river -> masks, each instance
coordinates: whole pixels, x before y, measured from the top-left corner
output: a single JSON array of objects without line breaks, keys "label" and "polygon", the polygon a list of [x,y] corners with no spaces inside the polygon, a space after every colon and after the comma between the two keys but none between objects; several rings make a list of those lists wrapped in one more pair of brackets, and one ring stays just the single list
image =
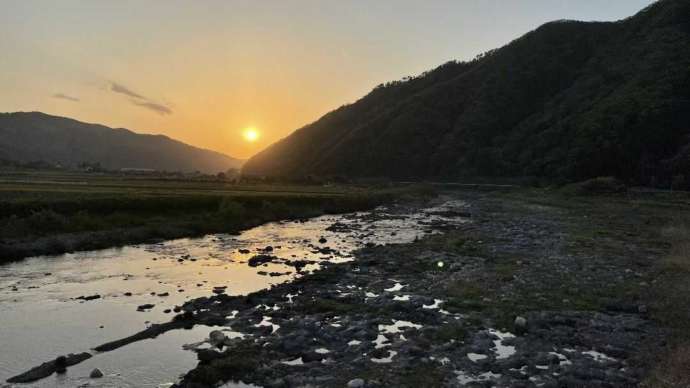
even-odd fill
[{"label": "river", "polygon": [[[402,206],[382,207],[366,212],[322,216],[306,220],[274,222],[249,229],[237,235],[219,234],[100,250],[30,258],[0,267],[0,382],[62,354],[90,351],[95,356],[69,369],[65,375],[53,375],[36,383],[15,385],[25,387],[164,387],[172,385],[179,376],[196,365],[196,353],[183,349],[183,345],[198,342],[208,337],[211,327],[197,326],[190,330],[174,330],[156,338],[135,343],[111,352],[100,353],[89,350],[97,345],[134,334],[152,323],[169,321],[175,313],[168,311],[193,298],[212,295],[214,287],[225,287],[225,293],[231,295],[247,294],[293,279],[297,274],[294,267],[279,262],[253,267],[246,263],[256,254],[269,254],[289,260],[307,260],[316,262],[305,266],[303,274],[318,269],[320,261],[341,262],[353,259],[353,253],[367,244],[393,244],[408,243],[426,234],[439,232],[434,227],[437,222],[447,223],[450,217],[460,223],[467,221],[451,214],[464,205],[460,202],[448,202],[435,207],[423,209]],[[91,380],[88,373],[95,368],[102,370],[105,378]],[[149,309],[137,309],[144,304],[155,305]]]}]

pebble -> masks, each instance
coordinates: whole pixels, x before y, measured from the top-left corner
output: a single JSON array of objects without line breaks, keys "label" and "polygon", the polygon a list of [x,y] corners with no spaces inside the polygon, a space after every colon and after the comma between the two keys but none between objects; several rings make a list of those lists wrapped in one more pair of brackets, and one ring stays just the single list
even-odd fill
[{"label": "pebble", "polygon": [[360,388],[365,386],[365,382],[364,380],[360,378],[350,380],[347,384],[347,387],[350,388]]},{"label": "pebble", "polygon": [[521,316],[517,316],[514,321],[515,331],[518,334],[524,334],[527,330],[527,319]]},{"label": "pebble", "polygon": [[100,369],[96,368],[92,370],[89,376],[91,377],[89,378],[101,378],[104,376]]}]

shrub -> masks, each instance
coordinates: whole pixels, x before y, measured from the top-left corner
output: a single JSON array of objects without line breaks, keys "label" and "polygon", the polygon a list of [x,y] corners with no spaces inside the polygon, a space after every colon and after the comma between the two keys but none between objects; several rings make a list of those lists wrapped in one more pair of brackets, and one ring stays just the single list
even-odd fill
[{"label": "shrub", "polygon": [[224,198],[221,202],[219,206],[218,213],[220,217],[226,220],[234,220],[244,218],[247,214],[246,209],[243,204],[236,201],[228,198]]},{"label": "shrub", "polygon": [[598,177],[592,179],[586,180],[572,185],[566,186],[566,191],[570,191],[577,195],[615,194],[624,193],[627,189],[626,185],[621,181],[613,177]]},{"label": "shrub", "polygon": [[35,231],[50,232],[63,230],[67,224],[67,220],[66,217],[51,210],[42,210],[33,211],[27,219],[27,224],[31,230]]}]

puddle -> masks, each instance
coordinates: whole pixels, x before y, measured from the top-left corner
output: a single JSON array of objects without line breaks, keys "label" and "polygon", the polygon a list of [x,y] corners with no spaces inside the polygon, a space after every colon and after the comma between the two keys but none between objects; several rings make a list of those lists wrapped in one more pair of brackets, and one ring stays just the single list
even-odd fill
[{"label": "puddle", "polygon": [[390,288],[385,289],[385,291],[390,292],[394,292],[402,290],[405,286],[400,283],[397,282]]},{"label": "puddle", "polygon": [[283,361],[282,364],[288,365],[291,366],[300,366],[304,364],[302,357],[299,357],[299,358],[292,360]]},{"label": "puddle", "polygon": [[400,333],[403,329],[407,328],[418,329],[422,328],[422,325],[416,324],[408,321],[396,320],[393,324],[389,325],[379,325],[378,328],[379,332],[383,334],[391,334]]},{"label": "puddle", "polygon": [[443,300],[439,299],[434,299],[434,303],[430,305],[423,305],[422,307],[425,309],[439,309],[441,304],[443,303]]},{"label": "puddle", "polygon": [[486,359],[488,356],[483,354],[471,353],[467,353],[467,356],[472,362],[476,362],[480,360]]},{"label": "puddle", "polygon": [[499,374],[495,374],[491,372],[486,372],[479,374],[475,376],[475,375],[468,374],[462,371],[455,371],[456,376],[457,374],[457,379],[461,385],[469,384],[475,382],[482,382],[500,378],[503,375]]},{"label": "puddle", "polygon": [[498,337],[499,339],[493,341],[494,345],[494,350],[496,354],[496,359],[504,359],[510,357],[516,353],[516,347],[502,344],[504,340],[516,337],[511,333],[506,332],[502,332],[498,330],[493,329],[489,329],[489,333],[490,333]]}]

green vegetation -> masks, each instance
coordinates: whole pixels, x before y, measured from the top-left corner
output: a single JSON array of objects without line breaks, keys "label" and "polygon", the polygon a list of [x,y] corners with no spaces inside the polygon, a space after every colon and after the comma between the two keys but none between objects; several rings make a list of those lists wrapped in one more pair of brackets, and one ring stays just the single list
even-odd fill
[{"label": "green vegetation", "polygon": [[243,167],[244,172],[267,175],[305,176],[309,175],[369,177],[454,179],[480,176],[503,177],[542,177],[552,182],[571,182],[602,176],[615,176],[627,182],[676,189],[688,188],[687,172],[690,168],[690,90],[687,86],[690,82],[690,30],[686,27],[690,16],[690,3],[684,0],[661,0],[632,17],[619,22],[590,22],[560,21],[548,23],[502,47],[465,63],[450,62],[422,75],[379,86],[356,102],[329,113],[250,159]]},{"label": "green vegetation", "polygon": [[561,191],[566,194],[584,195],[617,194],[624,193],[627,189],[625,184],[619,180],[613,177],[597,177],[580,182],[564,186]]},{"label": "green vegetation", "polygon": [[224,182],[204,182],[123,177],[118,175],[54,172],[40,172],[8,174],[0,185],[0,256],[4,261],[39,254],[61,253],[68,251],[99,248],[154,239],[190,236],[214,232],[233,232],[271,220],[303,218],[326,213],[345,212],[369,208],[412,192],[419,193],[413,189],[371,188],[348,186],[241,185]]},{"label": "green vegetation", "polygon": [[690,333],[690,272],[690,225],[687,218],[679,217],[661,230],[661,236],[672,244],[668,254],[658,266],[659,274],[657,281],[658,286],[653,294],[654,300],[653,306],[658,317],[664,325],[671,328],[673,341],[667,352],[659,360],[656,368],[643,384],[644,387],[685,387],[690,386]]}]

